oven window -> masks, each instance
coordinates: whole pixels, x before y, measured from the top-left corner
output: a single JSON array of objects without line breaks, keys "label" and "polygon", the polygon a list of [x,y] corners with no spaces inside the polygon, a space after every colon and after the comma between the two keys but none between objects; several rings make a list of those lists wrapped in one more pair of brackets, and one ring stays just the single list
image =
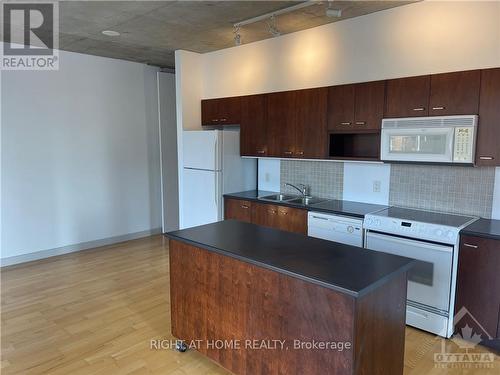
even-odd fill
[{"label": "oven window", "polygon": [[447,140],[447,134],[420,135],[416,134],[414,135],[391,135],[389,144],[390,152],[397,154],[436,154],[441,155],[446,154]]},{"label": "oven window", "polygon": [[414,266],[408,273],[408,280],[421,284],[429,286],[433,286],[434,264],[429,262],[421,261],[417,261]]}]

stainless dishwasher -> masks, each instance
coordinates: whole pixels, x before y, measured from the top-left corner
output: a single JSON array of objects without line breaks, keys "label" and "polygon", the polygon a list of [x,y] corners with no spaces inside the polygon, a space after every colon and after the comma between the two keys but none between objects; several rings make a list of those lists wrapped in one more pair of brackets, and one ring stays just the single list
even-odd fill
[{"label": "stainless dishwasher", "polygon": [[308,235],[314,237],[354,246],[363,247],[363,219],[338,215],[328,214],[316,212],[308,212]]}]

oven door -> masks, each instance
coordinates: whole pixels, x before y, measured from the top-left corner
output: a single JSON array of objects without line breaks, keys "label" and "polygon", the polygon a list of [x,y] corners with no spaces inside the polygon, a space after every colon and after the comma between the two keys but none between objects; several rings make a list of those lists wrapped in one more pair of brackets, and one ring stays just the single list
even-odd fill
[{"label": "oven door", "polygon": [[434,162],[449,163],[453,162],[454,128],[445,127],[427,128],[392,128],[382,129],[381,138],[381,160],[389,161]]},{"label": "oven door", "polygon": [[366,236],[366,247],[369,249],[412,258],[418,261],[408,274],[408,284],[407,299],[417,305],[447,316],[449,310],[452,268],[453,246],[442,245],[421,241],[403,238],[382,234],[372,232],[368,232]]}]

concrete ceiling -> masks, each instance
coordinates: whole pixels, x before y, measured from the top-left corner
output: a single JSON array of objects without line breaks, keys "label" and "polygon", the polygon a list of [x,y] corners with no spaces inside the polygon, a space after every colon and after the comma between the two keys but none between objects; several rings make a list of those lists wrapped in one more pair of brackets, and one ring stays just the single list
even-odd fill
[{"label": "concrete ceiling", "polygon": [[[296,1],[61,1],[59,10],[60,30],[60,49],[70,51],[133,61],[170,68],[174,68],[174,51],[180,49],[203,53],[234,46],[233,24],[240,21],[301,3]],[[342,18],[331,18],[326,16],[327,2],[323,2],[277,17],[277,26],[281,34],[285,34],[410,3],[415,1],[333,1],[331,6],[335,9],[342,9]],[[241,28],[241,35],[244,44],[272,37],[264,20]],[[121,36],[111,37],[102,34],[102,30],[112,30],[120,32]]]}]

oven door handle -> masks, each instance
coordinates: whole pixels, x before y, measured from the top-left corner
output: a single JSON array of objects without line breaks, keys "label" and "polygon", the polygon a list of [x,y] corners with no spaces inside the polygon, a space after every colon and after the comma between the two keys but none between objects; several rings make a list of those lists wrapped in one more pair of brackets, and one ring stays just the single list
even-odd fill
[{"label": "oven door handle", "polygon": [[410,244],[414,246],[423,247],[429,250],[431,250],[448,253],[453,253],[453,247],[445,245],[439,245],[431,243],[424,241],[408,239],[403,239],[390,235],[368,232],[367,235],[368,239],[370,237],[403,245],[407,245]]}]

